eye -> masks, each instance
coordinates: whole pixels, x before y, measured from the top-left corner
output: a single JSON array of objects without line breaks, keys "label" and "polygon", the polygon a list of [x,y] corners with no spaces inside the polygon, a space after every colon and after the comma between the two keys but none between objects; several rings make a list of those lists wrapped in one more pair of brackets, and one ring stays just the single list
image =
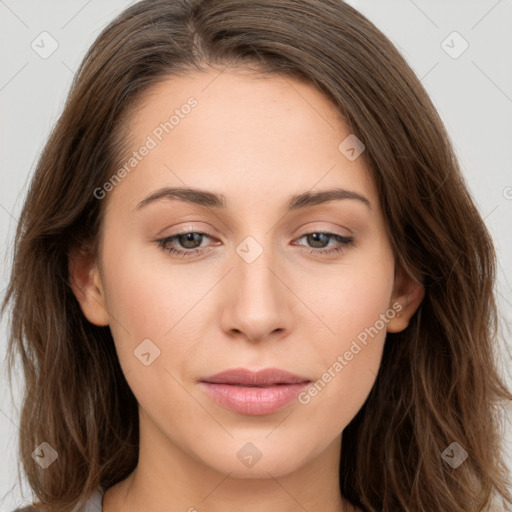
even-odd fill
[{"label": "eye", "polygon": [[[326,232],[312,232],[303,235],[298,239],[306,238],[308,243],[313,245],[312,249],[308,253],[313,254],[317,253],[324,254],[329,254],[340,253],[348,247],[353,244],[354,239],[351,237],[343,236],[336,233]],[[328,247],[325,242],[329,243],[332,239],[339,244],[338,245],[326,250],[325,247]]]},{"label": "eye", "polygon": [[[201,232],[187,232],[178,234],[163,238],[156,241],[161,248],[170,253],[180,256],[187,257],[191,255],[196,255],[204,253],[207,249],[201,247],[200,244],[204,237],[211,238],[207,233]],[[175,240],[181,244],[182,244],[185,250],[176,247],[172,245]]]},{"label": "eye", "polygon": [[[196,256],[204,253],[210,249],[200,245],[205,238],[212,238],[208,233],[190,231],[155,240],[159,246],[168,253],[183,257],[187,257]],[[329,232],[312,232],[302,235],[299,239],[306,238],[308,243],[312,245],[309,252],[311,254],[331,254],[340,253],[353,243],[353,237],[348,237]],[[331,240],[334,240],[338,245],[325,250]],[[175,247],[178,243],[181,247]],[[298,244],[304,248],[308,248]]]}]

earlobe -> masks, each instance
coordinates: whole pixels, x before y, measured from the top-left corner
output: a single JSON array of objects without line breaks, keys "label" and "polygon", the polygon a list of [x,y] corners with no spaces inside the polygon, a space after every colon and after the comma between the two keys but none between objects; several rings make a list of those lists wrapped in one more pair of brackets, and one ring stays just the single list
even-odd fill
[{"label": "earlobe", "polygon": [[392,333],[401,332],[407,328],[412,317],[419,307],[424,297],[425,291],[423,285],[412,278],[405,275],[404,271],[400,270],[395,281],[395,286],[390,305],[397,314],[388,322],[387,331]]},{"label": "earlobe", "polygon": [[74,294],[77,299],[86,318],[92,323],[99,326],[105,326],[109,324],[109,316],[103,287],[98,267],[92,256],[80,249],[73,249],[70,253],[68,259],[68,272],[70,285]]}]

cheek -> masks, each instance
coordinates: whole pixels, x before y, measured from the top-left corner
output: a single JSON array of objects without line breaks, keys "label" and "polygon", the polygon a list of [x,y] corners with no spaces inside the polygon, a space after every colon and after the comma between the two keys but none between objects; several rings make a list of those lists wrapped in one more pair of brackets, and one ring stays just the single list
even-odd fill
[{"label": "cheek", "polygon": [[106,249],[103,265],[104,280],[109,312],[112,319],[110,326],[119,361],[129,385],[139,402],[144,408],[153,409],[156,416],[161,416],[172,395],[173,407],[164,413],[182,418],[190,414],[190,398],[174,380],[182,380],[181,371],[191,339],[177,335],[187,323],[187,313],[200,298],[200,293],[182,266],[174,267],[162,258],[156,259],[157,250],[132,245],[124,239],[121,252],[117,248],[112,238],[111,250]]},{"label": "cheek", "polygon": [[316,323],[321,329],[322,335],[317,337],[316,342],[330,359],[324,360],[324,364],[330,363],[334,352],[347,349],[347,344],[364,330],[373,326],[383,313],[390,308],[390,300],[392,295],[394,282],[394,260],[390,249],[384,238],[370,246],[347,253],[347,257],[336,266],[326,267],[312,275],[305,272],[293,285],[310,310],[309,320],[305,317],[301,319],[306,327],[311,322],[311,311],[315,312],[322,323]]},{"label": "cheek", "polygon": [[123,322],[126,328],[135,338],[139,336],[160,338],[172,328],[174,324],[205,292],[204,278],[201,282],[197,274],[187,264],[173,261],[163,249],[158,248],[156,244],[138,241],[134,235],[125,239],[113,237],[104,252],[103,271],[109,311],[119,322]]},{"label": "cheek", "polygon": [[[374,384],[379,368],[386,336],[386,323],[381,316],[385,318],[387,301],[373,297],[373,301],[363,295],[364,302],[359,302],[359,308],[355,308],[353,302],[345,302],[346,309],[339,310],[338,316],[332,316],[332,326],[336,334],[322,338],[317,338],[314,356],[309,359],[319,362],[315,366],[320,369],[315,381],[298,397],[299,407],[303,408],[302,413],[329,437],[338,435],[351,421],[363,405]],[[359,297],[353,297],[353,301],[357,301]]]},{"label": "cheek", "polygon": [[299,402],[305,409],[310,408],[309,412],[311,420],[319,423],[329,418],[328,424],[334,435],[349,423],[364,403],[375,381],[379,369],[386,336],[387,323],[394,317],[395,312],[390,301],[393,289],[394,264],[390,251],[380,250],[373,255],[380,258],[366,260],[366,256],[362,256],[357,265],[348,265],[335,280],[325,281],[326,285],[321,292],[309,295],[318,311],[322,311],[321,318],[328,329],[322,329],[322,336],[316,336],[314,349],[317,363],[323,370],[316,380],[299,398]]},{"label": "cheek", "polygon": [[[140,363],[136,358],[136,352],[143,341],[156,354],[162,354],[175,326],[186,314],[191,305],[198,300],[198,292],[190,278],[184,280],[184,273],[166,262],[164,257],[154,258],[160,253],[149,244],[145,245],[132,243],[127,239],[122,241],[112,237],[109,242],[109,247],[105,248],[103,262],[103,278],[109,313],[112,319],[110,326],[120,361],[125,370],[135,367],[139,369]],[[179,342],[173,345],[175,350],[179,350]]]}]

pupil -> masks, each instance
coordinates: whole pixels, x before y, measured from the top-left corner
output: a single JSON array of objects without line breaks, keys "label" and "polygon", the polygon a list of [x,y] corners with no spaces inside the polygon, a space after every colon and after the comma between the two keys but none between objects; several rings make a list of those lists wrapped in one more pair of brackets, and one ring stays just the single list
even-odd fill
[{"label": "pupil", "polygon": [[[187,233],[189,234],[181,235],[180,238],[180,242],[184,247],[188,248],[192,248],[192,249],[200,245],[200,243],[201,235],[197,233]],[[196,234],[199,239],[199,240],[196,239],[194,243],[194,240],[195,236],[196,238]],[[187,245],[189,242],[192,244],[191,246]],[[185,243],[182,243],[183,239],[185,239]]]},{"label": "pupil", "polygon": [[[313,240],[313,247],[325,247],[325,244],[322,244],[320,240],[318,240],[322,238],[320,237],[325,237],[327,236],[323,233],[314,233],[307,236],[311,237]],[[320,244],[318,245],[314,245],[318,243]]]}]

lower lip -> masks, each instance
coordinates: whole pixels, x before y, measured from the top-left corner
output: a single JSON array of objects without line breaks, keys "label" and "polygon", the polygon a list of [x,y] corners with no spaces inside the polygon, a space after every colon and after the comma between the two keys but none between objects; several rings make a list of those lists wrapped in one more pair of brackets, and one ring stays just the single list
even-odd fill
[{"label": "lower lip", "polygon": [[201,386],[212,399],[225,408],[247,415],[261,415],[274,413],[282,408],[296,398],[299,393],[309,384],[308,382],[293,384],[281,384],[269,387],[245,387],[236,385],[199,382]]}]

